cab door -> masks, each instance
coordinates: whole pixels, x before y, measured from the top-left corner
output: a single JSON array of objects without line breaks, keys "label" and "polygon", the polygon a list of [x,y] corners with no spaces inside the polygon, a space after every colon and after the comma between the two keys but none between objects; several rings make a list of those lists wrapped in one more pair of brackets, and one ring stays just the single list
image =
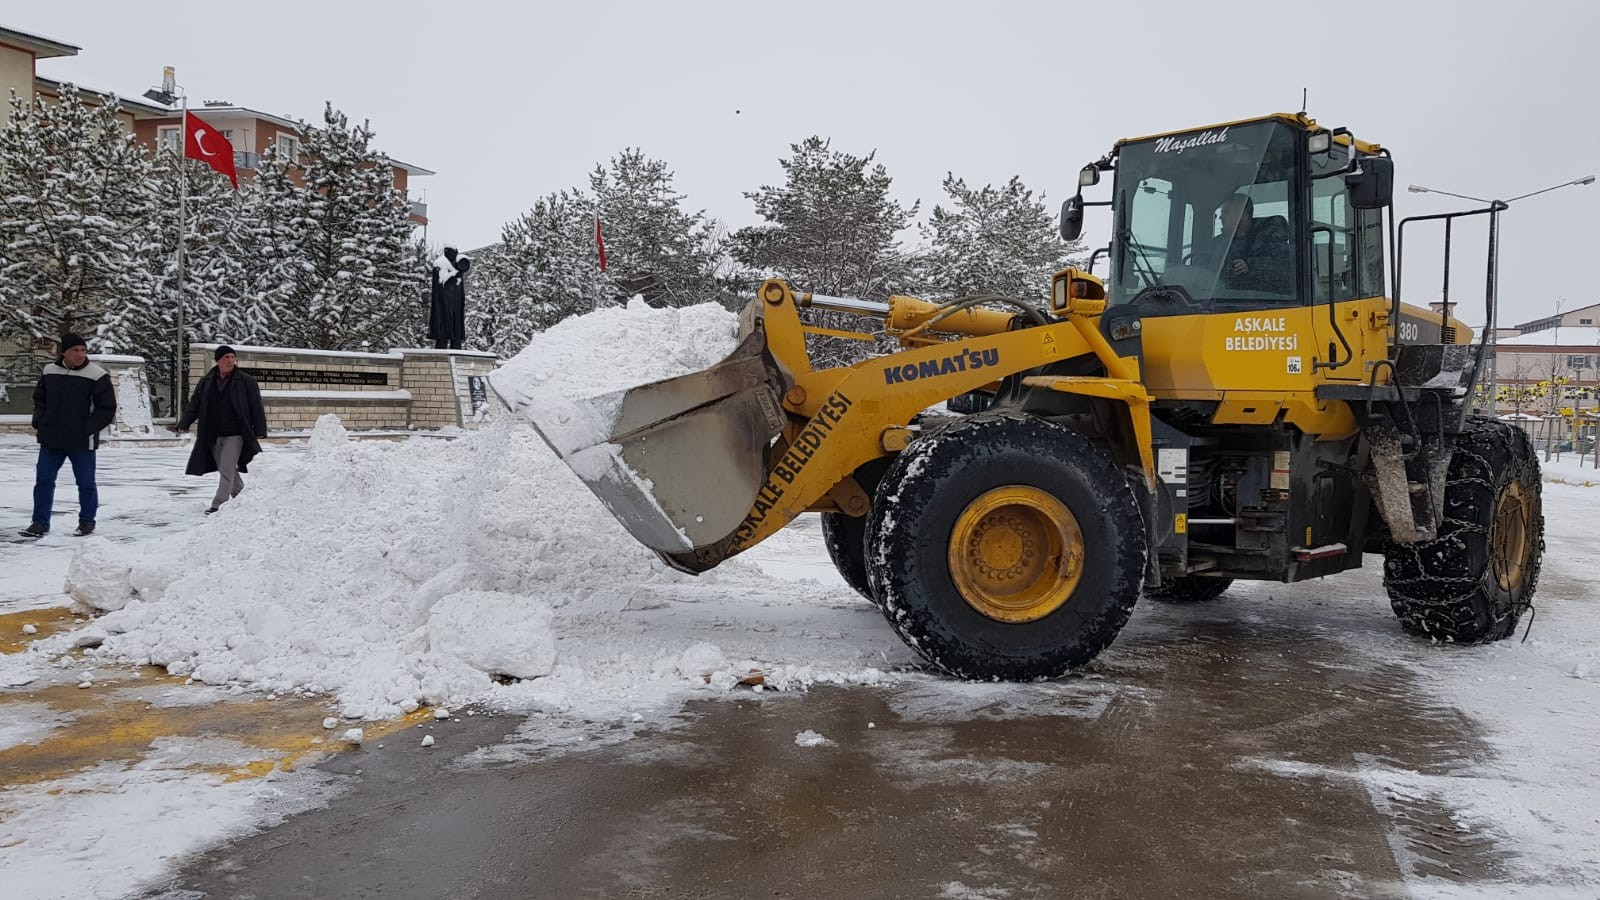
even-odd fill
[{"label": "cab door", "polygon": [[[1342,173],[1348,159],[1341,154],[1330,154],[1312,160],[1309,218],[1309,269],[1311,273],[1312,326],[1316,341],[1315,358],[1321,361],[1349,359],[1342,367],[1320,369],[1323,378],[1341,381],[1365,381],[1369,362],[1385,356],[1387,325],[1372,320],[1371,305],[1356,302],[1383,297],[1383,231],[1381,210],[1356,210],[1351,206]],[[1330,300],[1337,306],[1332,320],[1327,312]],[[1336,355],[1329,357],[1330,342]]]}]

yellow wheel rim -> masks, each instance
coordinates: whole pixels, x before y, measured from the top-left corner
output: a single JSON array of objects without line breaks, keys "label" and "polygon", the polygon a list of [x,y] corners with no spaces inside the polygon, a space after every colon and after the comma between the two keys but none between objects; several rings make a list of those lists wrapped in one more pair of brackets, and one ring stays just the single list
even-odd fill
[{"label": "yellow wheel rim", "polygon": [[1531,503],[1518,482],[1511,482],[1501,494],[1496,504],[1491,541],[1494,571],[1500,587],[1510,592],[1521,586],[1526,576],[1528,550],[1531,543]]},{"label": "yellow wheel rim", "polygon": [[1024,623],[1041,619],[1058,609],[1074,592],[1083,570],[1084,540],[1077,521],[1065,505],[1049,493],[1033,487],[1016,485],[992,489],[975,499],[958,517],[949,541],[949,568],[958,591],[975,610],[992,619],[1010,623]]}]

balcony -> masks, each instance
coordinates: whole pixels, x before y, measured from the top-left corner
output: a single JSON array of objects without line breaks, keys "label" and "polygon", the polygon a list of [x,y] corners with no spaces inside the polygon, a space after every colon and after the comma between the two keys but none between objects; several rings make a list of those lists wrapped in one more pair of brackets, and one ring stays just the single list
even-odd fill
[{"label": "balcony", "polygon": [[409,210],[411,218],[426,221],[428,212],[428,204],[424,201],[410,201]]},{"label": "balcony", "polygon": [[236,151],[234,155],[235,159],[235,168],[238,170],[258,170],[260,162],[260,154],[241,151]]}]

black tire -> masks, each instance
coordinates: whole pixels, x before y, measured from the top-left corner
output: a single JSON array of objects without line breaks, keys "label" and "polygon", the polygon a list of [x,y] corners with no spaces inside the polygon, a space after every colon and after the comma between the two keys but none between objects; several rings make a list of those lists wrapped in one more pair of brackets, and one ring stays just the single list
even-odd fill
[{"label": "black tire", "polygon": [[1520,616],[1528,609],[1536,586],[1544,546],[1540,472],[1537,457],[1525,433],[1511,424],[1474,417],[1460,436],[1448,472],[1443,521],[1437,539],[1422,543],[1385,545],[1384,583],[1403,630],[1443,641],[1474,643],[1503,639],[1513,634]]},{"label": "black tire", "polygon": [[[866,544],[867,516],[853,517],[841,512],[825,512],[820,514],[823,540],[829,556],[841,576],[852,589],[876,605],[868,579],[866,560]],[[868,461],[855,471],[854,477],[869,496],[873,495],[891,461],[888,457]]]},{"label": "black tire", "polygon": [[[1059,676],[1091,660],[1115,639],[1139,597],[1146,556],[1145,530],[1133,489],[1110,457],[1081,434],[1041,419],[1014,413],[986,413],[970,416],[916,441],[897,457],[882,481],[867,528],[870,585],[893,629],[936,668],[965,679],[1030,680]],[[982,571],[998,585],[1028,565],[1032,570],[1018,579],[1031,585],[1074,574],[1063,589],[1046,588],[1028,620],[1004,621],[982,611],[962,593],[952,569],[950,549],[960,527],[980,542],[991,529],[1011,542],[1019,560],[1014,570],[972,565],[964,577]],[[1068,511],[1082,544],[1058,553],[1033,553],[1021,530],[1006,531],[1010,506],[988,507],[992,520],[979,515],[987,498],[1016,490]],[[1037,518],[1051,528],[1061,519]],[[1072,559],[1065,567],[1048,561]]]},{"label": "black tire", "polygon": [[993,402],[994,395],[984,391],[974,391],[957,395],[948,399],[945,406],[951,413],[968,414],[974,414],[987,410]]},{"label": "black tire", "polygon": [[1157,601],[1176,604],[1189,604],[1207,602],[1215,599],[1225,593],[1232,584],[1233,579],[1196,576],[1183,576],[1164,582],[1157,588],[1145,587],[1145,596]]},{"label": "black tire", "polygon": [[838,512],[822,512],[821,517],[822,537],[829,556],[841,576],[849,586],[862,596],[876,604],[868,579],[866,560],[866,545],[867,517],[854,517]]}]

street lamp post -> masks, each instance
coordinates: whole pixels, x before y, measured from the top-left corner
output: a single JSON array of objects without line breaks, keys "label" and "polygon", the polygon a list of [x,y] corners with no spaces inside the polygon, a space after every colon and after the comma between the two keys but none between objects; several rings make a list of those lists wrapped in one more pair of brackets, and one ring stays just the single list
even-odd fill
[{"label": "street lamp post", "polygon": [[176,309],[173,382],[171,413],[176,421],[182,418],[184,385],[183,360],[185,350],[184,329],[184,284],[187,184],[183,147],[187,132],[187,98],[182,86],[175,83],[175,68],[167,65],[163,70],[162,84],[143,93],[146,98],[170,107],[176,100],[181,105],[178,152],[180,180],[180,199],[178,213],[178,235],[176,257]]},{"label": "street lamp post", "polygon": [[1407,190],[1413,193],[1434,193],[1487,204],[1490,217],[1488,244],[1489,262],[1486,289],[1488,300],[1488,320],[1485,325],[1485,354],[1487,358],[1488,398],[1492,415],[1496,410],[1497,372],[1496,368],[1498,304],[1497,299],[1498,275],[1498,214],[1508,208],[1510,204],[1530,197],[1567,187],[1589,185],[1596,181],[1596,175],[1588,175],[1502,200],[1492,200],[1439,190],[1413,184]]}]

